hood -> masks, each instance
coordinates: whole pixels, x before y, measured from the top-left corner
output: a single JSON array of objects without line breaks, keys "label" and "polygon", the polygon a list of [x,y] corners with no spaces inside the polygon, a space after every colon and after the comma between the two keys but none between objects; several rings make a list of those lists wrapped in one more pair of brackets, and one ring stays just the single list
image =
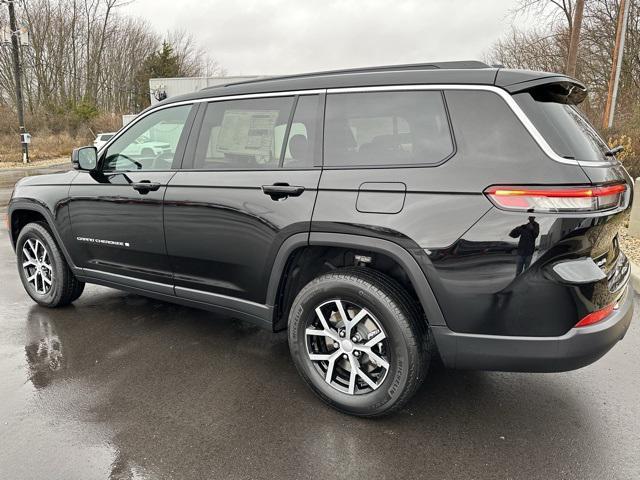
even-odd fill
[{"label": "hood", "polygon": [[69,165],[68,170],[60,172],[27,176],[22,178],[16,182],[15,186],[20,187],[40,185],[60,185],[69,184],[78,173],[77,171],[73,170],[70,164]]}]

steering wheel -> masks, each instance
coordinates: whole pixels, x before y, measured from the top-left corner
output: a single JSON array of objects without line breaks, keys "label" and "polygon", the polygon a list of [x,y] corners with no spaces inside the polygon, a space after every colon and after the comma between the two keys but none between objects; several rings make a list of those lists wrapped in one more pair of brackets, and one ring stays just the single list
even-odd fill
[{"label": "steering wheel", "polygon": [[173,161],[174,157],[174,153],[169,151],[170,152],[163,152],[155,157],[152,163],[152,168],[162,170],[171,168]]},{"label": "steering wheel", "polygon": [[[126,155],[122,154],[123,153],[119,153],[115,155],[114,156],[118,155],[117,156],[119,161],[120,157],[121,158],[127,161],[136,166],[138,170],[139,170],[143,169],[143,165],[139,162],[132,159]],[[110,159],[113,157],[109,157],[108,159],[107,157],[107,163],[110,163]]]}]

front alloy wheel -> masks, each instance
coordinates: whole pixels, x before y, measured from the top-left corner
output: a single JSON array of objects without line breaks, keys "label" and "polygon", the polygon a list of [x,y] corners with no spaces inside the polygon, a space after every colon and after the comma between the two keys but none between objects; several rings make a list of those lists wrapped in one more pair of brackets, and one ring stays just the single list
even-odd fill
[{"label": "front alloy wheel", "polygon": [[29,296],[40,305],[51,307],[57,307],[67,305],[77,299],[82,293],[85,284],[76,278],[67,263],[63,254],[46,225],[40,222],[33,222],[26,225],[21,229],[16,240],[17,265],[20,277],[24,287]]},{"label": "front alloy wheel", "polygon": [[22,266],[27,282],[34,291],[38,294],[43,295],[49,292],[53,285],[54,275],[49,253],[43,243],[35,237],[26,239],[22,248]]}]

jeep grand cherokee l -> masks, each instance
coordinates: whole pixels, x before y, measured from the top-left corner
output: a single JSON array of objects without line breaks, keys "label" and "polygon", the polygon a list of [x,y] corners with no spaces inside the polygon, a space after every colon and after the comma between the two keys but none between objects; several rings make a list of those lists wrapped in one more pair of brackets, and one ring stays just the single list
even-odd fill
[{"label": "jeep grand cherokee l", "polygon": [[[339,71],[266,79],[216,87],[164,101],[144,111],[98,151],[91,146],[74,151],[72,172],[25,178],[17,184],[9,208],[9,223],[21,279],[28,294],[41,305],[58,308],[79,298],[87,281],[161,299],[225,313],[277,331],[287,329],[292,358],[303,379],[324,401],[345,413],[377,417],[402,406],[423,382],[431,356],[437,353],[447,367],[495,370],[548,372],[575,369],[595,361],[624,336],[632,316],[632,295],[628,293],[629,264],[617,241],[633,192],[628,174],[576,106],[588,95],[583,84],[564,75],[494,68],[477,62],[452,62]],[[131,147],[141,137],[170,147],[152,153]]]}]

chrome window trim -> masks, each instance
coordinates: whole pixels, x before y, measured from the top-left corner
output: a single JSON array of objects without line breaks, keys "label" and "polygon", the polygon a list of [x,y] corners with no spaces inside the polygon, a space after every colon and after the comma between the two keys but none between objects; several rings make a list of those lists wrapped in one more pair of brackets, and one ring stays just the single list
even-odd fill
[{"label": "chrome window trim", "polygon": [[98,156],[130,128],[148,115],[164,109],[186,105],[195,105],[201,103],[208,103],[220,101],[242,99],[263,98],[289,96],[302,95],[312,95],[325,93],[327,89],[314,89],[312,90],[301,90],[281,92],[275,92],[248,94],[241,94],[216,97],[209,97],[170,103],[154,107],[143,114],[139,114],[136,118],[126,125],[119,131],[105,144],[98,150]]},{"label": "chrome window trim", "polygon": [[563,158],[556,153],[513,98],[506,90],[495,86],[485,85],[437,84],[431,85],[412,85],[357,87],[335,88],[327,89],[326,94],[337,93],[349,93],[385,91],[451,90],[486,91],[492,92],[498,95],[503,99],[546,155],[554,161],[564,164],[585,167],[610,167],[617,164],[604,161],[600,162],[585,161]]},{"label": "chrome window trim", "polygon": [[231,100],[319,94],[372,92],[386,91],[453,90],[482,91],[493,92],[502,98],[506,103],[545,154],[551,159],[559,163],[584,167],[609,167],[618,165],[618,162],[610,162],[604,161],[600,162],[584,161],[564,158],[558,155],[552,148],[513,98],[506,90],[492,85],[439,84],[399,85],[377,86],[347,87],[260,93],[239,94],[215,97],[208,97],[171,103],[153,108],[136,118],[124,127],[107,143],[98,151],[99,155],[130,128],[148,115],[164,109],[180,106]]}]

